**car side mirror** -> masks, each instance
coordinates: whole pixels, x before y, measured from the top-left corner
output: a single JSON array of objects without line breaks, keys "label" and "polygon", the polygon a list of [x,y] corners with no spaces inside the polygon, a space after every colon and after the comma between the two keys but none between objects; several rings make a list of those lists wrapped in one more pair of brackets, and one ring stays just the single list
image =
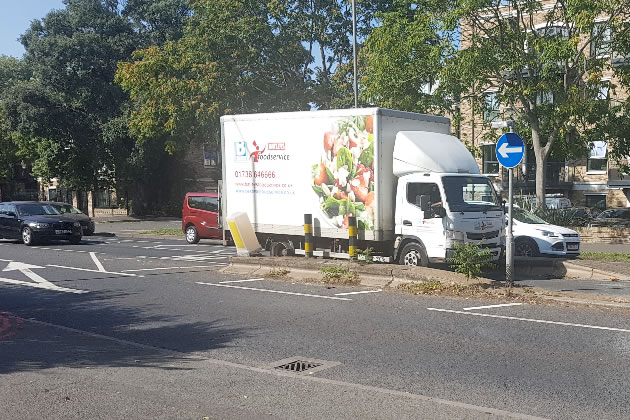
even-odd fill
[{"label": "car side mirror", "polygon": [[433,212],[435,216],[439,218],[443,218],[446,217],[446,211],[444,207],[440,206],[437,206],[433,207]]},{"label": "car side mirror", "polygon": [[5,214],[10,217],[16,217],[16,213],[12,211],[7,211]]},{"label": "car side mirror", "polygon": [[418,197],[417,195],[416,200],[416,205],[418,205],[419,206],[421,210],[425,212],[430,210],[430,196],[428,195],[421,195]]}]

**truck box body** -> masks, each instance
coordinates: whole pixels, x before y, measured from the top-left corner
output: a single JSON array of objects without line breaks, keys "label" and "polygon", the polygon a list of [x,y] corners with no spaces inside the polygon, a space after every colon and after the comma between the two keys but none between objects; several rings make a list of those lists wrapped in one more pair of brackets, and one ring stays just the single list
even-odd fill
[{"label": "truck box body", "polygon": [[[315,236],[334,238],[348,238],[347,219],[343,214],[351,213],[357,217],[362,239],[381,241],[393,240],[394,234],[394,213],[397,177],[394,173],[394,147],[397,134],[404,131],[424,132],[428,138],[432,134],[449,135],[450,123],[448,118],[374,108],[224,116],[221,120],[223,162],[223,214],[228,215],[238,212],[248,213],[256,232],[286,235],[303,235],[304,214],[312,214]],[[427,138],[426,146],[439,151],[439,144]],[[422,134],[412,133],[407,141],[422,139]],[[471,167],[469,158],[463,165],[463,172]],[[448,168],[457,167],[457,162],[452,162]],[[398,153],[404,158],[405,149]],[[441,152],[452,150],[451,146]]]}]

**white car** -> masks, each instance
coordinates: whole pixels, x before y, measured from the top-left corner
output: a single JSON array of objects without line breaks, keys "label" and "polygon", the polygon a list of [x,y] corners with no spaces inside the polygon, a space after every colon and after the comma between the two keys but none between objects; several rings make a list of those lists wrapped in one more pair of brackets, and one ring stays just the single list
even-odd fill
[{"label": "white car", "polygon": [[513,235],[515,243],[515,256],[520,256],[531,257],[544,255],[545,256],[554,256],[574,258],[580,254],[580,239],[579,235],[576,231],[563,227],[550,224],[539,217],[529,212],[519,208],[513,208]]}]

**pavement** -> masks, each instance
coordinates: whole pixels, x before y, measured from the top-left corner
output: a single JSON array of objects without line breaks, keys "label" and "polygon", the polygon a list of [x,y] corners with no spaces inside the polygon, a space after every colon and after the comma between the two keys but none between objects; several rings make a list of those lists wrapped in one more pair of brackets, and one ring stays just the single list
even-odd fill
[{"label": "pavement", "polygon": [[[86,238],[80,246],[54,242],[30,248],[11,241],[0,241],[0,351],[2,355],[0,393],[1,418],[102,419],[144,418],[237,419],[281,418],[286,419],[356,418],[507,419],[553,418],[558,419],[626,419],[630,394],[630,310],[616,307],[593,307],[467,297],[415,296],[388,289],[268,279],[224,272],[235,249],[204,241],[192,246],[179,239],[150,239],[103,236]],[[301,374],[278,368],[281,364],[299,359],[322,365]]]}]

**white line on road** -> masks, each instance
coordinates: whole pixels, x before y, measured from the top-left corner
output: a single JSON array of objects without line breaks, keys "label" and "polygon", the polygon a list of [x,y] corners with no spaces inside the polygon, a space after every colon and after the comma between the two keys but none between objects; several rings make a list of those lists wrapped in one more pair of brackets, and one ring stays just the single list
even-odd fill
[{"label": "white line on road", "polygon": [[43,282],[38,282],[36,283],[23,281],[4,278],[0,278],[0,282],[11,284],[31,287],[54,291],[64,292],[76,294],[81,294],[88,293],[88,291],[75,289],[71,289],[57,286],[47,281]]},{"label": "white line on road", "polygon": [[339,293],[335,294],[335,296],[339,296],[354,295],[360,294],[375,293],[382,292],[382,289],[378,289],[376,290],[367,290],[363,291],[351,292]]},{"label": "white line on road", "polygon": [[174,269],[179,269],[200,268],[214,268],[217,266],[213,265],[205,265],[203,266],[190,266],[168,267],[151,268],[141,269],[135,269],[121,270],[124,272],[130,272],[149,271],[163,270]]},{"label": "white line on road", "polygon": [[509,303],[505,304],[499,304],[483,306],[464,308],[463,310],[465,311],[481,309],[486,309],[502,307],[517,306],[523,305],[523,303]]},{"label": "white line on road", "polygon": [[95,254],[95,252],[91,252],[89,253],[96,266],[100,272],[105,272],[106,270],[98,259]]},{"label": "white line on road", "polygon": [[251,282],[258,281],[266,280],[263,278],[258,278],[254,279],[237,280],[229,281],[225,281],[219,282],[220,284],[235,283]]},{"label": "white line on road", "polygon": [[103,271],[73,267],[64,266],[58,265],[49,264],[46,266],[51,267],[74,270],[92,272],[99,272],[103,273],[119,275],[126,276],[137,276],[135,275],[136,274],[115,272]]},{"label": "white line on road", "polygon": [[444,309],[432,308],[427,308],[428,310],[433,311],[451,313],[486,317],[521,321],[566,326],[574,327],[595,329],[630,333],[630,330],[610,327],[606,327],[590,325],[563,322],[533,319],[516,317],[487,314]]},{"label": "white line on road", "polygon": [[273,293],[290,295],[319,298],[334,300],[350,301],[353,299],[330,296],[325,296],[301,293],[280,291],[274,290],[263,289],[244,287],[224,284],[220,284],[200,282],[195,283],[202,285],[206,285],[220,287],[232,288],[244,290],[256,291]]}]

